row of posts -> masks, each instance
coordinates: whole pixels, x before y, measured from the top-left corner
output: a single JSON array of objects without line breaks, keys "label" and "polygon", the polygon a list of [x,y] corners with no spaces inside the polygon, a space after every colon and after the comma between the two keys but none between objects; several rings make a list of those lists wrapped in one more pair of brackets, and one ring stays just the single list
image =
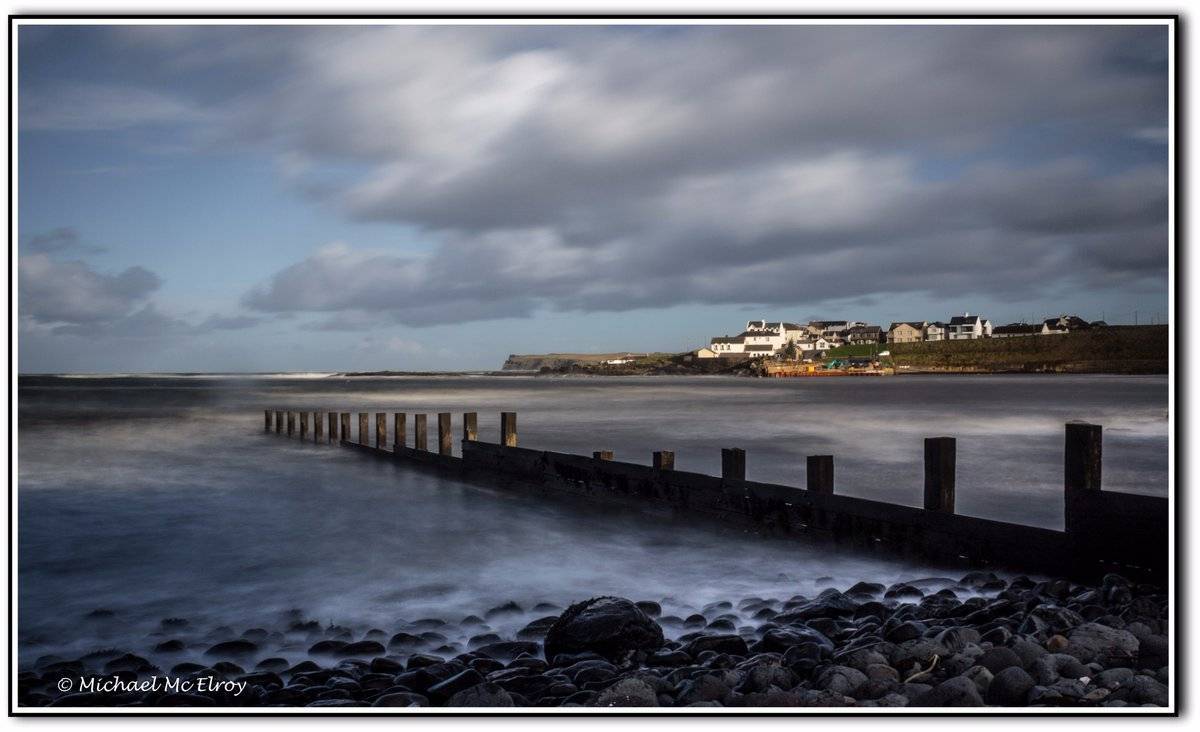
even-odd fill
[{"label": "row of posts", "polygon": [[[1066,528],[1070,533],[1073,523],[1072,498],[1082,491],[1101,490],[1102,426],[1082,422],[1066,423],[1065,442],[1064,483],[1067,503]],[[931,437],[924,440],[924,510],[952,514],[955,510],[956,440],[951,437]],[[350,440],[350,412],[319,412],[313,412],[313,438],[315,442]],[[834,468],[832,455],[813,455],[806,458],[806,487],[809,492],[830,495],[834,494]],[[287,436],[292,436],[298,428],[300,439],[307,439],[310,412],[265,410],[265,430],[280,433],[286,428]],[[746,480],[746,454],[742,448],[722,448],[721,475],[724,480]],[[438,454],[452,455],[451,412],[437,414]],[[517,447],[516,412],[501,412],[500,445]],[[413,449],[427,451],[427,414],[413,414]],[[393,413],[394,448],[406,447],[406,413]],[[652,453],[652,467],[659,470],[675,470],[675,452],[663,450]],[[466,412],[462,420],[462,440],[477,441],[477,412]],[[375,413],[374,447],[386,447],[387,413]],[[369,446],[369,413],[361,411],[358,415],[358,443]],[[614,451],[600,450],[593,453],[594,460],[614,461]],[[328,425],[328,437],[322,429],[326,420]]]},{"label": "row of posts", "polygon": [[[311,414],[313,441],[317,443],[351,441],[351,412],[340,412],[264,410],[265,430],[292,437],[298,433],[300,440],[308,439]],[[452,413],[437,413],[438,454],[452,455]],[[428,451],[427,413],[412,414],[413,450]],[[517,447],[516,412],[502,412],[501,417],[501,445]],[[402,412],[391,413],[393,424],[393,448],[407,448],[407,414]],[[381,449],[387,446],[387,429],[388,413],[374,413],[374,446]],[[462,415],[462,440],[477,441],[478,421],[477,412],[467,412]],[[358,412],[358,444],[371,446],[370,425],[371,413]]]}]

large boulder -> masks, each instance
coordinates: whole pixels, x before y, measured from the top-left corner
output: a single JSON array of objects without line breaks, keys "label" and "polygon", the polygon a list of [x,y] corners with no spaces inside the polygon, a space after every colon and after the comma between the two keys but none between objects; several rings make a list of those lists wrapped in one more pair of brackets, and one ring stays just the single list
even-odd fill
[{"label": "large boulder", "polygon": [[1023,669],[1018,666],[1009,666],[996,673],[987,689],[986,698],[988,703],[997,706],[1024,706],[1030,690],[1035,686],[1034,679]]},{"label": "large boulder", "polygon": [[1085,623],[1073,629],[1068,636],[1068,645],[1063,652],[1076,658],[1085,663],[1096,661],[1106,665],[1114,665],[1123,666],[1137,656],[1139,649],[1139,640],[1128,631],[1116,629],[1096,623]]},{"label": "large boulder", "polygon": [[975,683],[969,678],[962,676],[957,676],[944,681],[925,693],[913,699],[910,706],[917,707],[961,707],[984,706],[983,700]]},{"label": "large boulder", "polygon": [[616,597],[597,597],[570,606],[548,630],[544,642],[545,657],[548,661],[561,654],[595,653],[615,663],[623,662],[632,651],[654,651],[664,645],[663,628],[630,600]]}]

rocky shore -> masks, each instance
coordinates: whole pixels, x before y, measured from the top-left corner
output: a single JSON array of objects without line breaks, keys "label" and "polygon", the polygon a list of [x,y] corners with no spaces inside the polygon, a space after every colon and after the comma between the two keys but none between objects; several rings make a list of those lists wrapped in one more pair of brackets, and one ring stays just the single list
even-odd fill
[{"label": "rocky shore", "polygon": [[[862,582],[844,589],[829,587],[813,597],[729,599],[694,609],[669,597],[650,602],[599,596],[562,608],[544,602],[525,608],[511,602],[456,620],[431,618],[397,622],[392,631],[324,625],[295,610],[278,629],[196,628],[187,618],[167,618],[146,639],[146,648],[99,650],[71,660],[47,654],[24,666],[18,677],[18,706],[389,707],[966,707],[1094,707],[1165,706],[1168,702],[1167,596],[1163,590],[1108,574],[1099,587],[973,572],[959,579],[927,578],[891,585]],[[121,622],[112,612],[97,609],[83,623]]]}]

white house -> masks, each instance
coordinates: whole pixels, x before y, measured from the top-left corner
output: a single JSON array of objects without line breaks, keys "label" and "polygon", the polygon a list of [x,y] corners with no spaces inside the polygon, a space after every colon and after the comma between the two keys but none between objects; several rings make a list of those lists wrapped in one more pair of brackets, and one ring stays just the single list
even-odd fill
[{"label": "white house", "polygon": [[741,354],[745,352],[745,344],[744,339],[740,336],[732,337],[725,336],[713,338],[708,348],[717,356],[732,354]]},{"label": "white house", "polygon": [[949,322],[948,331],[948,340],[964,340],[988,337],[992,336],[992,327],[991,322],[977,315],[973,316],[965,312],[963,316],[953,316]]},{"label": "white house", "polygon": [[942,341],[947,339],[948,331],[948,324],[938,321],[927,323],[924,330],[924,340],[929,341]]}]

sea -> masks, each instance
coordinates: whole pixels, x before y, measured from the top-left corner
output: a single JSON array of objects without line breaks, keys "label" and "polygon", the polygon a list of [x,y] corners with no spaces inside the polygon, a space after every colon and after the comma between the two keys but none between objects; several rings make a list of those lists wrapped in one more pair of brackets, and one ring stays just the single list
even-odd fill
[{"label": "sea", "polygon": [[510,601],[528,609],[541,602],[561,607],[602,593],[658,602],[680,614],[718,600],[812,596],[826,586],[847,587],[861,580],[888,582],[959,572],[884,556],[866,555],[571,501],[546,501],[499,487],[464,483],[333,447],[264,433],[263,409],[453,413],[456,436],[463,411],[478,411],[480,440],[498,442],[500,411],[517,411],[521,446],[578,453],[613,449],[618,460],[649,464],[653,450],[675,450],[677,469],[719,474],[721,447],[745,449],[748,479],[803,486],[805,455],[834,455],[837,493],[909,505],[921,504],[923,437],[957,437],[957,512],[1049,528],[1062,528],[1063,423],[1079,419],[1104,425],[1104,490],[1168,495],[1169,384],[1166,376],[1020,375],[829,378],[450,376],[356,377],[317,373],[262,375],[141,375],[21,376],[18,382],[15,505],[17,644],[22,667],[47,654],[70,659],[99,648],[141,648],[162,635],[163,618],[186,618],[192,628],[237,636],[250,627],[275,628],[298,616],[362,631],[429,617],[454,621]]}]

